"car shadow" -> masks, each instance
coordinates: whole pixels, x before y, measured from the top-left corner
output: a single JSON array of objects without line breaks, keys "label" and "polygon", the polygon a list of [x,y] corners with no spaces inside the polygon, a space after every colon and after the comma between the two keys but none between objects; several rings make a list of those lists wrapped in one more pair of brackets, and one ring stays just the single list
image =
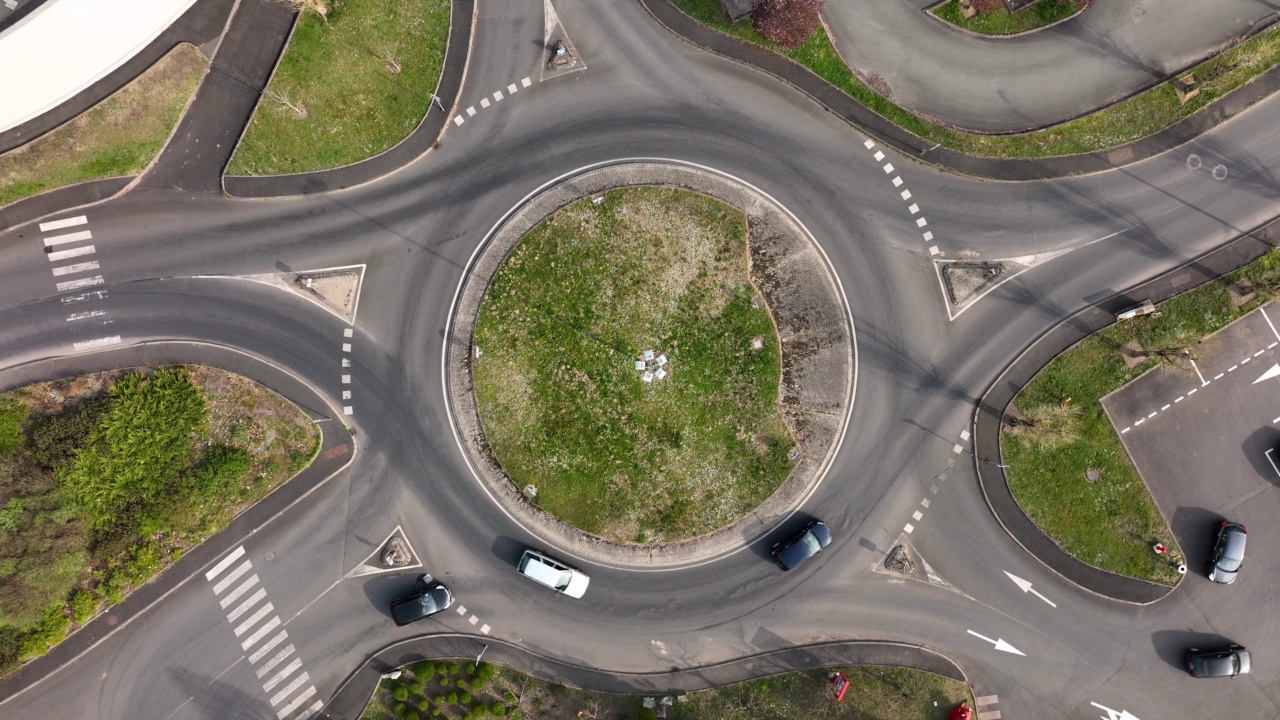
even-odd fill
[{"label": "car shadow", "polygon": [[751,545],[751,549],[757,557],[773,562],[772,550],[775,545],[795,537],[809,522],[818,519],[808,513],[797,512],[784,523],[775,531],[766,535],[759,541]]},{"label": "car shadow", "polygon": [[386,574],[373,576],[366,580],[362,586],[363,591],[370,602],[381,614],[390,620],[390,605],[392,601],[413,593],[419,587],[418,579],[423,574],[419,568],[412,571],[399,574]]},{"label": "car shadow", "polygon": [[494,556],[504,563],[513,567],[517,565],[525,549],[529,547],[526,543],[507,536],[499,535],[494,540],[491,547],[491,551]]},{"label": "car shadow", "polygon": [[1186,670],[1186,654],[1189,649],[1196,648],[1203,650],[1219,649],[1235,643],[1235,642],[1213,632],[1201,632],[1186,630],[1162,630],[1152,633],[1151,638],[1155,652],[1165,662],[1181,670]]},{"label": "car shadow", "polygon": [[1188,573],[1203,577],[1207,576],[1209,562],[1216,537],[1216,531],[1223,518],[1216,512],[1204,508],[1183,506],[1174,512],[1171,524],[1173,532],[1186,558]]},{"label": "car shadow", "polygon": [[[1280,456],[1275,449],[1280,448],[1280,429],[1269,426],[1261,428],[1250,434],[1242,444],[1242,451],[1260,477],[1275,485],[1280,485],[1280,475],[1275,467],[1280,467]],[[1267,453],[1271,451],[1269,460]]]}]

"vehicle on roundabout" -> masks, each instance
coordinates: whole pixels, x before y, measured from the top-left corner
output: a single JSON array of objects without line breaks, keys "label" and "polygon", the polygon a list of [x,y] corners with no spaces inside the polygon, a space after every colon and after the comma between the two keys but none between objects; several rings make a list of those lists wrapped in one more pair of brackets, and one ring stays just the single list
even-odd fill
[{"label": "vehicle on roundabout", "polygon": [[1201,678],[1230,677],[1249,673],[1251,669],[1251,658],[1249,652],[1242,646],[1233,644],[1224,648],[1206,651],[1195,648],[1188,650],[1186,657],[1187,668],[1192,677]]},{"label": "vehicle on roundabout", "polygon": [[785,571],[793,569],[812,557],[821,553],[822,549],[828,546],[832,540],[829,528],[821,521],[813,520],[804,527],[799,534],[790,540],[778,543],[773,546],[771,553],[780,567]]},{"label": "vehicle on roundabout", "polygon": [[448,608],[453,603],[453,597],[450,591],[438,581],[432,581],[430,575],[423,575],[418,578],[417,584],[420,590],[412,594],[393,600],[390,605],[391,616],[397,626],[403,626],[438,613]]},{"label": "vehicle on roundabout", "polygon": [[1247,537],[1245,525],[1233,522],[1221,521],[1210,562],[1208,577],[1214,582],[1221,584],[1230,584],[1234,582],[1243,563]]},{"label": "vehicle on roundabout", "polygon": [[532,549],[526,549],[517,566],[519,572],[541,584],[574,598],[582,598],[589,583],[589,577],[580,571],[566,565]]}]

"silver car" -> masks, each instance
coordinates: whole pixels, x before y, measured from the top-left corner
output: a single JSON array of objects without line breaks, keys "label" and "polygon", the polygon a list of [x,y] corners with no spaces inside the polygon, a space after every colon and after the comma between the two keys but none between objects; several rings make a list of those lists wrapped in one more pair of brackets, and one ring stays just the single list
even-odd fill
[{"label": "silver car", "polygon": [[1209,579],[1219,584],[1230,584],[1234,582],[1242,566],[1245,553],[1247,535],[1245,526],[1238,523],[1223,521],[1220,526],[1210,562]]},{"label": "silver car", "polygon": [[589,583],[589,577],[580,571],[557,561],[532,549],[526,549],[517,566],[520,573],[544,585],[574,598],[582,598]]}]

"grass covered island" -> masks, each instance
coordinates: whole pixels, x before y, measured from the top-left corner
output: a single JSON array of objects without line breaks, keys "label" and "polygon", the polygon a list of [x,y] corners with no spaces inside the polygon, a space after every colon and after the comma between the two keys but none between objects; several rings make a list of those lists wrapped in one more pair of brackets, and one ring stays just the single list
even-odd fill
[{"label": "grass covered island", "polygon": [[[479,414],[491,449],[517,487],[536,486],[540,506],[576,527],[617,542],[668,542],[701,535],[729,524],[767,498],[789,474],[793,439],[778,407],[782,356],[771,313],[750,280],[746,220],[741,212],[707,196],[670,188],[646,187],[610,191],[598,205],[588,198],[563,208],[531,231],[510,253],[491,282],[478,314],[473,341],[483,354],[471,366]],[[648,383],[636,364],[647,349],[668,360]]]},{"label": "grass covered island", "polygon": [[[965,684],[915,669],[870,666],[809,670],[690,693],[667,708],[669,720],[870,720],[945,720],[950,709],[965,700],[973,707],[971,692]],[[657,720],[655,711],[643,707],[643,697],[590,692],[547,682],[505,668],[483,663],[438,660],[417,663],[402,669],[402,676],[382,680],[360,720],[413,720],[503,717],[518,720],[559,720],[567,718],[591,718],[595,720]],[[840,704],[832,700],[828,672],[844,672],[851,684]]]},{"label": "grass covered island", "polygon": [[1077,14],[1087,8],[1093,0],[1040,0],[1011,13],[1003,0],[972,0],[978,12],[972,17],[966,18],[959,0],[948,0],[931,10],[934,15],[964,29],[981,34],[1004,36],[1018,34],[1041,28]]},{"label": "grass covered island", "polygon": [[117,603],[191,547],[226,526],[234,515],[306,467],[319,449],[319,433],[308,417],[289,401],[246,378],[204,366],[113,371],[35,384],[0,395],[0,677],[28,658],[45,653],[71,629],[90,620],[102,607]]}]

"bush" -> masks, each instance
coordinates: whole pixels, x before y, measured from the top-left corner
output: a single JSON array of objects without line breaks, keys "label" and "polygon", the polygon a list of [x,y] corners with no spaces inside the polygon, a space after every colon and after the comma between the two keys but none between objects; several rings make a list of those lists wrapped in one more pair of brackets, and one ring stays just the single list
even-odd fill
[{"label": "bush", "polygon": [[472,697],[470,693],[465,690],[459,694],[459,702],[464,705],[470,704]]},{"label": "bush", "polygon": [[71,622],[65,613],[63,603],[59,602],[51,605],[46,609],[40,621],[22,638],[20,646],[20,657],[26,657],[42,655],[48,652],[49,648],[64,638]]},{"label": "bush", "polygon": [[440,683],[441,688],[448,688],[450,684],[450,680],[446,675],[442,674],[439,680],[439,685]]},{"label": "bush", "polygon": [[517,696],[512,692],[508,691],[504,696],[504,700],[509,703],[515,703],[517,700]]},{"label": "bush", "polygon": [[86,590],[78,590],[72,597],[70,601],[70,606],[73,618],[77,625],[82,625],[93,616],[96,611],[99,601],[97,597],[91,592]]},{"label": "bush", "polygon": [[456,684],[458,688],[465,690],[470,689],[471,685],[468,681],[463,679],[459,679]]},{"label": "bush", "polygon": [[109,410],[110,402],[108,396],[86,400],[78,408],[44,418],[32,427],[31,455],[40,465],[51,470],[55,470],[71,462],[76,451],[87,444],[90,436],[101,418]]},{"label": "bush", "polygon": [[407,711],[405,703],[401,702],[395,705],[392,710],[393,714],[399,717],[404,717]]},{"label": "bush", "polygon": [[465,672],[468,677],[476,675],[476,668],[473,664],[469,664],[465,665]]},{"label": "bush", "polygon": [[434,709],[433,708],[432,715],[435,716],[440,716],[442,712],[442,710],[438,707]]},{"label": "bush", "polygon": [[425,698],[418,703],[418,709],[425,712],[430,709],[431,705],[431,701]]},{"label": "bush", "polygon": [[486,682],[493,679],[494,673],[494,666],[487,663],[485,663],[480,666],[477,676],[481,678]]},{"label": "bush", "polygon": [[405,716],[405,720],[419,720],[420,717],[417,712],[412,711],[408,711]]},{"label": "bush", "polygon": [[460,666],[456,663],[452,663],[449,667],[449,675],[457,675],[460,671]]},{"label": "bush", "polygon": [[425,689],[423,682],[415,682],[410,686],[411,692],[417,695],[423,694]]},{"label": "bush", "polygon": [[652,708],[642,707],[637,712],[636,720],[657,720],[656,713]]},{"label": "bush", "polygon": [[398,686],[393,689],[392,694],[394,699],[400,702],[406,701],[409,693],[407,688],[403,686]]},{"label": "bush", "polygon": [[752,27],[763,37],[787,49],[797,48],[804,44],[816,31],[820,22],[819,13],[824,0],[757,0],[751,15]]},{"label": "bush", "polygon": [[478,703],[473,707],[471,709],[471,714],[477,718],[483,718],[488,716],[489,712],[489,708],[482,703]]},{"label": "bush", "polygon": [[446,697],[446,702],[450,705],[456,704],[458,701],[458,693],[451,690]]},{"label": "bush", "polygon": [[436,672],[436,668],[433,662],[429,661],[425,661],[413,665],[411,669],[415,677],[425,683],[430,681],[434,676]]},{"label": "bush", "polygon": [[501,717],[505,716],[507,709],[505,705],[499,704],[495,704],[492,709],[492,713],[494,716]]},{"label": "bush", "polygon": [[435,695],[431,702],[438,706],[443,705],[445,701],[445,697],[442,695]]}]

